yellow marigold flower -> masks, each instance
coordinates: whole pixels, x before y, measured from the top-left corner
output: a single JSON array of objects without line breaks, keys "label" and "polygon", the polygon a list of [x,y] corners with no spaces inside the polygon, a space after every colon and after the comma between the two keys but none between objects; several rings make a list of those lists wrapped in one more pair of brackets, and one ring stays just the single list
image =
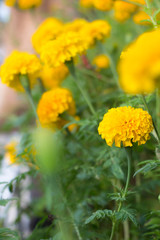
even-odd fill
[{"label": "yellow marigold flower", "polygon": [[106,37],[109,37],[111,29],[111,27],[107,21],[103,20],[96,20],[92,22],[85,25],[81,31],[82,35],[86,37],[86,41],[88,41],[89,45],[93,45],[94,44],[96,40],[102,40]]},{"label": "yellow marigold flower", "polygon": [[150,18],[147,13],[144,12],[144,11],[140,11],[138,12],[133,16],[133,20],[136,24],[143,25],[151,25],[151,23],[147,21],[142,21],[145,20],[150,20]]},{"label": "yellow marigold flower", "polygon": [[13,164],[17,162],[17,160],[18,160],[16,156],[17,154],[16,152],[17,142],[13,141],[11,142],[5,146],[5,152],[6,150],[5,157],[9,160],[9,164]]},{"label": "yellow marigold flower", "polygon": [[40,76],[39,76],[41,79],[43,84],[46,89],[51,89],[59,86],[64,79],[68,76],[69,72],[68,68],[67,68],[64,64],[60,66],[55,68],[52,67],[52,68],[47,65],[45,65],[42,67],[42,71],[40,72]]},{"label": "yellow marigold flower", "polygon": [[56,38],[61,32],[63,27],[63,23],[59,20],[55,18],[49,17],[51,18],[48,18],[44,21],[41,24],[33,35],[32,38],[32,42],[33,48],[37,51],[35,52],[40,53],[43,45],[50,40],[52,40]]},{"label": "yellow marigold flower", "polygon": [[16,0],[5,0],[5,4],[10,7],[14,6],[16,2]]},{"label": "yellow marigold flower", "polygon": [[128,19],[129,19],[129,18],[132,12],[133,13],[137,8],[137,6],[136,5],[121,1],[122,0],[117,0],[119,1],[115,1],[114,6],[114,15],[116,20],[122,22]]},{"label": "yellow marigold flower", "polygon": [[66,32],[57,37],[56,39],[48,42],[42,47],[41,56],[41,60],[46,64],[53,67],[58,67],[60,66],[67,61],[69,61],[73,58],[78,54],[82,54],[88,47],[88,43],[82,35],[78,33],[74,32]]},{"label": "yellow marigold flower", "polygon": [[93,64],[95,64],[97,68],[97,69],[101,69],[108,68],[110,63],[110,61],[108,57],[106,55],[102,54],[97,56],[93,59]]},{"label": "yellow marigold flower", "polygon": [[132,0],[132,2],[144,5],[146,4],[145,0]]},{"label": "yellow marigold flower", "polygon": [[98,9],[98,10],[105,11],[111,10],[112,6],[113,6],[113,2],[115,1],[111,0],[93,0],[93,3],[94,7]]},{"label": "yellow marigold flower", "polygon": [[72,96],[71,92],[67,89],[63,88],[56,88],[49,91],[45,92],[42,96],[38,105],[37,112],[40,122],[44,127],[49,127],[54,128],[57,123],[61,120],[60,115],[65,112],[66,112],[71,115],[75,115],[75,103]]},{"label": "yellow marigold flower", "polygon": [[92,6],[93,4],[93,0],[80,0],[80,5],[84,7],[88,7],[87,8]]},{"label": "yellow marigold flower", "polygon": [[129,45],[129,46],[124,52],[120,60],[118,68],[120,84],[122,88],[126,93],[135,94],[145,94],[153,92],[156,87],[159,83],[160,69],[160,29],[158,29],[153,31],[144,33],[138,37],[136,41]]},{"label": "yellow marigold flower", "polygon": [[148,139],[150,139],[150,135],[149,135],[153,129],[153,126],[152,119],[148,112],[140,108],[126,107],[127,106],[124,107],[112,108],[104,115],[103,119],[100,123],[98,129],[99,134],[100,134],[103,140],[104,138],[107,144],[107,145],[111,146],[115,141],[115,146],[120,147],[122,142],[123,146],[124,147],[133,146],[133,143],[137,141],[138,145],[145,144]]},{"label": "yellow marigold flower", "polygon": [[18,1],[14,0],[6,0],[5,2],[7,6],[15,6],[17,4],[18,7],[24,10],[24,9],[28,9],[33,7],[37,7],[41,5],[42,4],[42,0],[16,0]]},{"label": "yellow marigold flower", "polygon": [[85,19],[78,18],[80,19],[75,19],[74,21],[70,22],[69,22],[64,25],[63,32],[72,31],[78,32],[79,31],[88,23]]},{"label": "yellow marigold flower", "polygon": [[31,87],[34,83],[39,71],[40,71],[41,67],[41,65],[39,60],[34,54],[30,54],[26,52],[13,51],[10,56],[6,58],[4,64],[1,66],[0,71],[0,75],[2,82],[3,83],[7,85],[7,86],[19,91],[23,91],[23,88],[20,81],[20,75],[28,75],[30,82]]}]

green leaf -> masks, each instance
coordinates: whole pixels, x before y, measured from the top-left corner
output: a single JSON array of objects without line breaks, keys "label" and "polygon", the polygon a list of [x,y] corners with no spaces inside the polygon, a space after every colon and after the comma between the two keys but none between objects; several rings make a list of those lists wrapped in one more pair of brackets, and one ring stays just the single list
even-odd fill
[{"label": "green leaf", "polygon": [[136,211],[133,209],[131,209],[127,207],[126,208],[122,208],[119,212],[116,213],[116,216],[117,220],[126,221],[124,220],[130,219],[136,226],[137,224],[136,215]]},{"label": "green leaf", "polygon": [[20,240],[20,237],[17,231],[12,230],[8,228],[0,228],[0,239],[5,240]]},{"label": "green leaf", "polygon": [[86,219],[85,224],[87,224],[91,222],[96,219],[96,220],[103,219],[106,217],[112,218],[114,215],[113,211],[111,210],[106,209],[104,210],[99,210],[93,213],[90,217]]},{"label": "green leaf", "polygon": [[136,171],[134,175],[135,176],[139,173],[147,174],[148,172],[153,170],[154,169],[158,166],[160,165],[159,160],[158,162],[156,161],[152,161],[154,162],[150,162],[148,163],[144,166]]}]

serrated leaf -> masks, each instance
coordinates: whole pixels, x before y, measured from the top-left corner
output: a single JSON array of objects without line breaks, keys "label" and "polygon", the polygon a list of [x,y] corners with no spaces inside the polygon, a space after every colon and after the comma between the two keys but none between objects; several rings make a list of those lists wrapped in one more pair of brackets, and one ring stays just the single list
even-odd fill
[{"label": "serrated leaf", "polygon": [[142,173],[145,174],[149,172],[150,171],[151,171],[156,168],[159,164],[160,163],[154,162],[153,163],[149,163],[144,166],[136,171],[134,175],[135,177],[138,173]]},{"label": "serrated leaf", "polygon": [[106,217],[112,218],[114,214],[112,210],[104,209],[106,210],[99,210],[93,213],[90,217],[86,219],[85,224],[87,224],[91,222],[96,219],[96,220],[103,219]]},{"label": "serrated leaf", "polygon": [[129,219],[136,225],[137,225],[136,214],[135,210],[133,209],[128,208],[126,207],[127,208],[123,208],[119,211],[121,212],[117,212],[116,215],[117,220],[125,221],[125,220]]}]

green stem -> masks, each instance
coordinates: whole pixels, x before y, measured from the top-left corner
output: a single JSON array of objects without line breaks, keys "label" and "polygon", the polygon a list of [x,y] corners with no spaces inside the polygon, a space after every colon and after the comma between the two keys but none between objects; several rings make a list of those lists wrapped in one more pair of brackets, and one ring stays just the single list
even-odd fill
[{"label": "green stem", "polygon": [[41,78],[38,78],[38,83],[39,81],[40,88],[43,94],[46,90],[42,81]]},{"label": "green stem", "polygon": [[[126,183],[124,191],[122,195],[122,198],[125,198],[127,193],[130,179],[131,171],[131,153],[132,149],[130,148],[125,148],[125,150],[127,157],[128,168],[127,177]],[[110,240],[112,240],[114,236],[116,225],[116,223],[115,218],[112,223],[112,229],[111,233]],[[122,205],[122,201],[119,202],[121,203],[119,203],[117,212],[120,212]]]},{"label": "green stem", "polygon": [[[156,137],[158,138],[156,138],[158,142],[159,144],[160,142],[160,138],[159,133],[156,126],[154,121],[152,117],[153,126],[156,134]],[[144,95],[141,95],[143,103],[144,103],[145,108],[148,112],[151,116],[148,106],[148,104],[147,103]]]},{"label": "green stem", "polygon": [[114,220],[112,224],[112,229],[111,233],[110,238],[109,240],[112,240],[114,236],[116,226],[116,222]]},{"label": "green stem", "polygon": [[30,85],[28,76],[26,75],[20,75],[20,80],[23,87],[25,91],[31,106],[33,110],[35,116],[38,121],[38,117],[36,109],[31,93]]},{"label": "green stem", "polygon": [[95,115],[96,113],[92,104],[86,93],[79,83],[77,77],[75,70],[73,61],[71,61],[67,63],[66,64],[76,84],[80,91],[88,106],[92,114]]}]

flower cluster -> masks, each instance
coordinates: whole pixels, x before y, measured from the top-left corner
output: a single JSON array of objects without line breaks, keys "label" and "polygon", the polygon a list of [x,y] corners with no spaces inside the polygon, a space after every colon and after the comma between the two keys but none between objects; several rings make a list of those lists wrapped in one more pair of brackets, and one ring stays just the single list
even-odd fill
[{"label": "flower cluster", "polygon": [[63,88],[55,88],[51,90],[44,93],[42,96],[38,105],[37,112],[39,119],[40,122],[42,126],[47,127],[54,128],[60,124],[61,126],[61,114],[65,113],[66,112],[74,117],[76,109],[75,108],[75,103],[72,96],[71,92],[67,89]]},{"label": "flower cluster", "polygon": [[34,54],[30,54],[26,52],[13,51],[10,56],[7,57],[3,65],[1,66],[0,71],[0,75],[2,82],[3,83],[12,88],[19,91],[23,91],[23,88],[20,81],[20,75],[28,75],[31,87],[33,85],[38,74],[41,68],[41,65],[39,60]]},{"label": "flower cluster", "polygon": [[[101,11],[108,11],[113,9],[114,11],[114,16],[117,21],[122,22],[130,18],[131,14],[135,13],[137,10],[141,10],[141,8],[136,4],[145,5],[145,0],[133,0],[131,3],[123,1],[124,0],[115,0],[117,1],[111,0],[89,0],[91,1],[84,0],[80,0],[80,2],[81,6],[86,7],[94,7],[97,9]],[[141,20],[145,20],[147,14],[141,14],[141,18]],[[139,24],[143,24],[140,22],[135,20],[135,23]],[[144,18],[142,18],[143,17],[144,15]]]},{"label": "flower cluster", "polygon": [[121,147],[121,143],[122,143],[124,147],[132,146],[135,141],[139,144],[137,145],[145,144],[146,142],[150,137],[149,135],[153,129],[152,119],[148,112],[147,112],[140,108],[126,107],[111,108],[104,116],[103,119],[100,123],[98,129],[99,134],[101,135],[102,139],[105,139],[106,143],[110,146],[112,146],[115,141],[115,146],[120,147]]},{"label": "flower cluster", "polygon": [[[37,49],[40,54],[41,60],[46,64],[53,67],[58,67],[62,64],[73,59],[76,56],[85,52],[90,46],[94,44],[96,40],[103,40],[104,38],[109,36],[110,32],[110,26],[107,21],[101,20],[96,20],[92,22],[88,22],[83,19],[77,19],[70,23],[67,23],[57,27],[57,22],[55,25],[54,31],[56,31],[55,36],[52,29],[50,32],[53,32],[47,35],[47,37],[42,40],[38,41],[39,38],[46,34],[51,26],[47,24],[42,25],[33,36],[32,41],[35,49]],[[46,25],[46,29],[45,28]]]},{"label": "flower cluster", "polygon": [[160,30],[158,29],[153,31],[144,33],[138,37],[136,41],[129,45],[129,47],[122,53],[118,68],[119,72],[119,76],[120,84],[122,88],[126,93],[135,94],[145,94],[153,92],[159,83],[160,69],[160,49],[159,45],[160,39]]},{"label": "flower cluster", "polygon": [[24,10],[27,9],[34,7],[37,7],[41,5],[42,4],[42,0],[17,0],[19,1],[13,0],[5,0],[6,5],[12,7],[12,6],[16,6],[16,4],[19,8]]}]

